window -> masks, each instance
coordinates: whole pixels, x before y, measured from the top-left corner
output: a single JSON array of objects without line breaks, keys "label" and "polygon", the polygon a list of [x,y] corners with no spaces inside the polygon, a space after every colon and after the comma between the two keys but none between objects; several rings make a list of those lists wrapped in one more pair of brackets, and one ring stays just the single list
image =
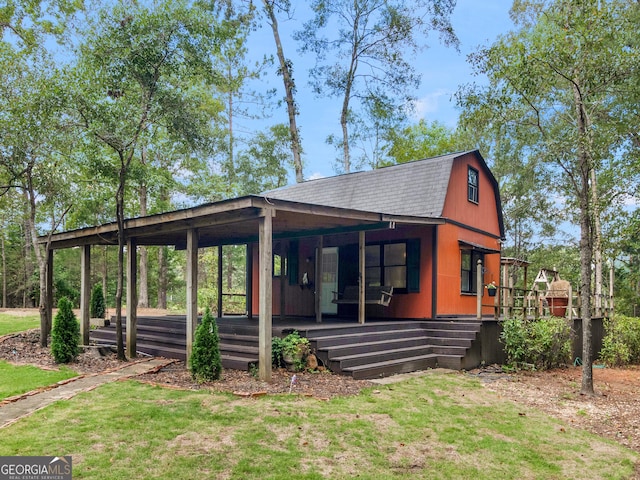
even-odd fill
[{"label": "window", "polygon": [[407,289],[407,243],[402,242],[400,243],[372,244],[366,246],[365,259],[365,276],[367,285],[374,286],[391,285],[396,289]]},{"label": "window", "polygon": [[468,169],[468,199],[470,202],[477,203],[479,202],[479,183],[478,185],[479,175],[478,170],[475,169],[469,166]]},{"label": "window", "polygon": [[484,265],[484,254],[474,250],[461,250],[461,293],[477,293],[477,263],[480,259]]},{"label": "window", "polygon": [[287,274],[287,258],[280,255],[281,254],[273,253],[273,277],[279,277]]}]

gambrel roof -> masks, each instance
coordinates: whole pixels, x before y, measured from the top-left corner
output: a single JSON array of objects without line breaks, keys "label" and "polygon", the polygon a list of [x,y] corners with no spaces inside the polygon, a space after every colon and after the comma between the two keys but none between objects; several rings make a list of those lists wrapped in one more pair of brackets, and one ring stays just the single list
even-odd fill
[{"label": "gambrel roof", "polygon": [[445,155],[381,168],[374,170],[357,172],[303,182],[264,193],[265,197],[329,206],[384,213],[425,217],[441,216],[447,191],[452,165],[455,158],[468,152]]}]

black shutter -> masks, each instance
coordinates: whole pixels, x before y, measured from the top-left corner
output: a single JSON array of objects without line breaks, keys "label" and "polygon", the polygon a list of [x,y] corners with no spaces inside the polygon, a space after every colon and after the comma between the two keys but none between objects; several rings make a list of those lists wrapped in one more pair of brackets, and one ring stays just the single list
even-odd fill
[{"label": "black shutter", "polygon": [[289,285],[295,285],[299,284],[299,244],[298,240],[291,240],[289,246],[287,263],[288,269],[288,275]]},{"label": "black shutter", "polygon": [[406,242],[407,258],[407,293],[420,293],[420,239],[411,239]]}]

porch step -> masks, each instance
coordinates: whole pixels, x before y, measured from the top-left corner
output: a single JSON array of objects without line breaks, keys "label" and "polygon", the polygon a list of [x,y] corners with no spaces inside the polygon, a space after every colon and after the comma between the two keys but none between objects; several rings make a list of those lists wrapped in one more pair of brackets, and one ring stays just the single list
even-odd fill
[{"label": "porch step", "polygon": [[356,379],[368,379],[389,376],[395,374],[404,373],[431,368],[435,368],[438,364],[438,357],[435,353],[398,359],[372,363],[350,367],[343,369],[343,373],[348,373]]},{"label": "porch step", "polygon": [[344,334],[317,336],[310,335],[308,338],[315,343],[315,348],[322,348],[326,346],[348,345],[357,342],[361,342],[368,339],[372,341],[378,338],[386,340],[401,339],[413,337],[424,336],[424,330],[420,328],[393,330],[389,329],[385,330],[377,330],[362,332]]}]

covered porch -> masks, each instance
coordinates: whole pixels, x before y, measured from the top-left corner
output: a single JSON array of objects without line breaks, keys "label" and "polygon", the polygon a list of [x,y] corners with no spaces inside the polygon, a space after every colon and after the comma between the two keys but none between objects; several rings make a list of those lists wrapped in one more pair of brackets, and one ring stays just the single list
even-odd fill
[{"label": "covered porch", "polygon": [[[138,350],[137,279],[137,247],[142,245],[171,246],[186,251],[186,284],[185,353],[187,361],[190,355],[198,320],[197,292],[198,264],[198,248],[236,244],[257,245],[257,263],[253,259],[253,248],[247,248],[248,263],[258,265],[256,282],[249,278],[247,284],[247,298],[257,300],[257,312],[254,312],[253,301],[247,301],[247,321],[256,323],[258,331],[258,360],[259,376],[263,381],[271,378],[271,340],[274,328],[273,317],[274,296],[273,287],[273,260],[274,242],[287,239],[314,238],[316,250],[322,252],[324,239],[331,236],[349,234],[358,237],[358,277],[360,288],[357,310],[357,322],[364,325],[366,317],[365,292],[365,245],[368,232],[395,229],[397,225],[436,225],[444,223],[442,219],[401,216],[314,205],[255,196],[240,198],[152,216],[130,219],[125,222],[127,265],[126,304],[128,308],[126,319],[126,352],[129,357],[135,357]],[[50,242],[49,269],[48,281],[51,289],[54,261],[53,251],[57,249],[81,247],[81,334],[84,345],[89,343],[90,258],[92,245],[117,245],[117,224],[111,223],[101,226],[60,233],[40,238],[41,243]],[[323,296],[332,294],[321,289],[322,265],[315,254],[314,317],[305,321],[317,325],[324,321],[320,304]],[[285,312],[284,305],[286,299],[280,295],[281,312]],[[252,269],[248,268],[248,276],[252,277]],[[257,286],[257,293],[253,288],[254,282]]]}]

